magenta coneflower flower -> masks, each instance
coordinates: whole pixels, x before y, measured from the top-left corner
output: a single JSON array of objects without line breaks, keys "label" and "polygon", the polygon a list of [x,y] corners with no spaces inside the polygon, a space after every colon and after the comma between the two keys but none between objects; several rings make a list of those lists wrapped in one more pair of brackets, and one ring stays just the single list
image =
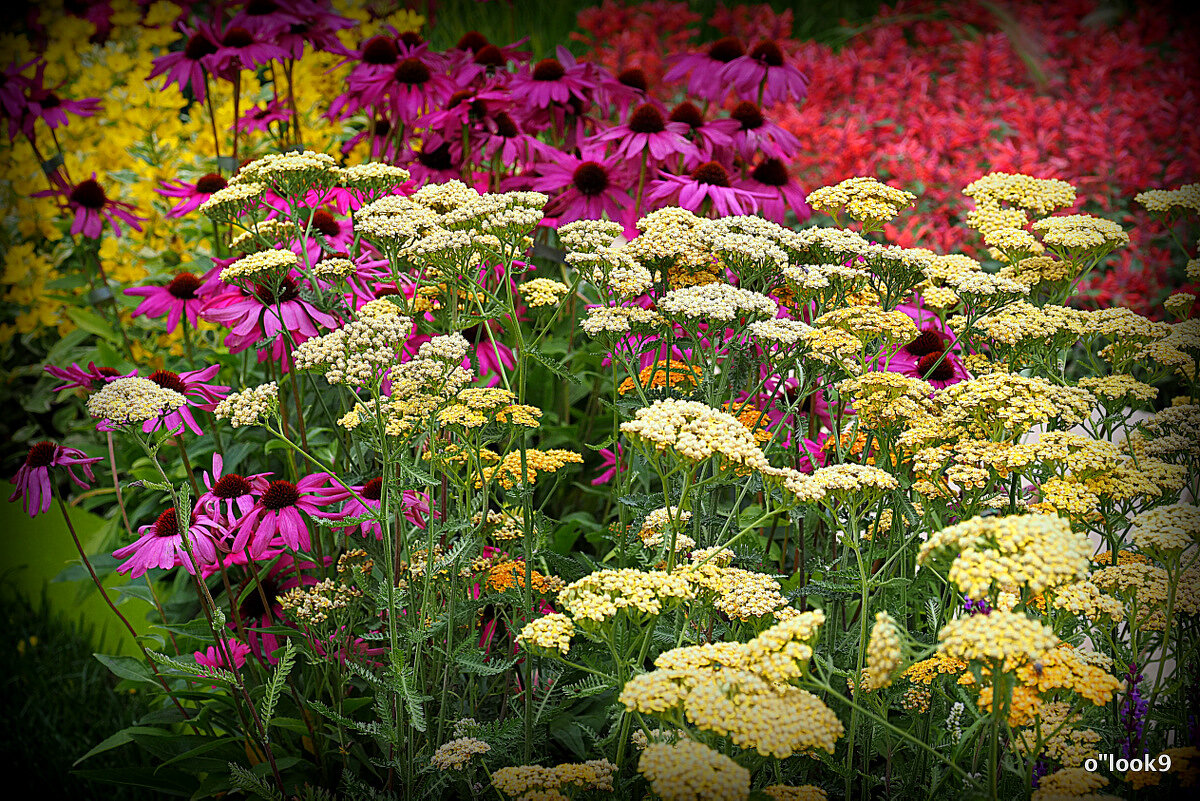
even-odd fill
[{"label": "magenta coneflower flower", "polygon": [[20,123],[22,132],[33,141],[35,135],[34,124],[39,118],[52,130],[68,125],[67,113],[82,117],[92,116],[101,108],[101,101],[97,98],[87,98],[80,100],[72,100],[61,97],[55,90],[60,89],[65,81],[47,89],[42,87],[44,63],[39,63]]},{"label": "magenta coneflower flower", "polygon": [[66,382],[52,389],[55,393],[71,389],[80,388],[91,391],[98,384],[108,383],[119,378],[135,376],[138,372],[134,370],[122,374],[118,369],[107,367],[97,367],[94,362],[89,362],[87,368],[81,368],[74,362],[69,368],[62,368],[51,365],[45,365],[44,370],[51,375]]},{"label": "magenta coneflower flower", "polygon": [[783,158],[788,154],[797,152],[799,146],[799,140],[787,130],[765,118],[760,107],[751,101],[742,101],[730,111],[730,118],[739,122],[739,128],[732,133],[733,147],[735,153],[747,161],[752,161],[759,151],[768,157]]},{"label": "magenta coneflower flower", "polygon": [[723,152],[732,146],[732,134],[741,126],[733,119],[706,120],[703,111],[690,101],[683,101],[672,110],[669,116],[669,121],[687,126],[685,136],[692,142],[692,148],[685,158],[685,167],[692,168],[703,162],[713,160],[719,152]]},{"label": "magenta coneflower flower", "polygon": [[96,179],[94,171],[91,178],[84,180],[73,186],[69,186],[59,178],[55,180],[57,188],[34,193],[34,197],[58,195],[62,198],[61,203],[63,209],[74,215],[70,231],[72,235],[81,234],[85,237],[95,239],[102,235],[105,220],[111,226],[116,236],[121,236],[122,231],[118,220],[124,221],[137,231],[142,231],[139,222],[145,219],[133,213],[135,205],[110,198]]},{"label": "magenta coneflower flower", "polygon": [[697,213],[710,209],[720,216],[743,215],[749,213],[758,199],[750,190],[733,186],[730,181],[728,171],[717,161],[709,161],[698,166],[689,173],[675,176],[664,171],[659,179],[651,183],[646,198],[653,203],[667,204],[673,202],[681,207]]},{"label": "magenta coneflower flower", "polygon": [[227,290],[209,297],[201,312],[201,317],[232,329],[225,341],[232,353],[238,353],[265,339],[276,340],[272,353],[281,360],[285,345],[278,336],[286,330],[296,344],[319,334],[318,324],[329,329],[337,328],[337,320],[300,298],[302,283],[292,276],[284,276],[275,288],[257,284],[248,292],[232,286]]},{"label": "magenta coneflower flower", "polygon": [[414,180],[421,184],[428,183],[442,183],[456,179],[461,179],[461,149],[455,150],[449,141],[444,141],[435,135],[423,140],[421,150],[410,152],[404,165]]},{"label": "magenta coneflower flower", "polygon": [[257,500],[268,487],[267,472],[245,476],[235,473],[223,473],[223,457],[218,453],[213,453],[212,471],[204,473],[202,477],[206,490],[197,501],[197,507],[206,509],[212,517],[223,518],[229,528],[236,526],[240,519],[250,512]]},{"label": "magenta coneflower flower", "polygon": [[163,416],[144,421],[143,432],[148,433],[164,427],[172,435],[181,433],[185,426],[198,436],[203,434],[190,410],[194,408],[209,411],[228,393],[229,386],[211,384],[207,382],[218,372],[220,365],[211,365],[203,369],[177,373],[163,369],[151,373],[147,378],[162,387],[173,390],[185,396],[187,403]]},{"label": "magenta coneflower flower", "polygon": [[807,220],[811,215],[811,209],[806,202],[806,195],[799,185],[790,175],[786,165],[782,160],[775,158],[764,158],[751,169],[746,179],[741,183],[742,187],[754,193],[757,197],[756,210],[761,210],[765,217],[781,225],[785,223],[786,212],[790,209],[799,221]]},{"label": "magenta coneflower flower", "polygon": [[[617,475],[617,468],[616,464],[618,456],[623,457],[623,447],[618,443],[616,451],[605,448],[600,449],[599,453],[602,459],[601,466],[602,470],[596,478],[590,482],[594,486],[605,484],[613,480]],[[622,466],[622,473],[626,469]]]},{"label": "magenta coneflower flower", "polygon": [[240,668],[245,665],[246,658],[251,652],[251,647],[235,639],[224,639],[223,647],[210,646],[204,651],[194,651],[194,659],[196,664],[210,669],[230,670],[231,665],[226,659],[226,654],[232,661],[232,667]]},{"label": "magenta coneflower flower", "polygon": [[390,117],[407,126],[412,124],[423,114],[440,105],[454,91],[454,85],[443,71],[444,66],[440,58],[427,52],[422,46],[396,59],[394,67],[388,72],[380,70],[363,73],[351,71],[346,83],[348,92],[354,96],[360,108],[382,106],[388,108]]},{"label": "magenta coneflower flower", "polygon": [[185,37],[182,48],[155,59],[148,80],[163,74],[167,76],[163,88],[176,84],[183,93],[189,86],[197,102],[202,103],[206,100],[206,84],[207,60],[218,52],[219,36],[211,24],[202,20],[196,22],[195,27],[190,29],[186,26],[181,26],[180,31]]},{"label": "magenta coneflower flower", "polygon": [[216,51],[203,58],[203,63],[212,73],[228,80],[236,79],[240,71],[268,65],[272,60],[285,58],[286,54],[283,49],[269,39],[256,34],[244,26],[231,21],[216,38]]},{"label": "magenta coneflower flower", "polygon": [[558,194],[546,205],[545,214],[560,224],[582,219],[599,219],[605,214],[612,221],[623,221],[631,202],[628,187],[629,177],[624,164],[617,158],[607,156],[603,148],[597,145],[584,145],[579,156],[553,151],[546,152],[547,160],[535,164],[537,175],[529,180],[528,186],[535,190]]},{"label": "magenta coneflower flower", "polygon": [[729,84],[720,77],[721,70],[728,64],[745,55],[745,47],[737,37],[729,36],[718,40],[710,45],[706,52],[682,55],[670,59],[673,63],[664,75],[664,82],[678,81],[690,73],[686,92],[701,99],[716,102],[723,101],[729,90]]},{"label": "magenta coneflower flower", "polygon": [[101,457],[87,457],[81,450],[62,446],[50,441],[42,441],[31,446],[24,462],[10,482],[17,486],[8,502],[22,498],[25,512],[32,517],[50,510],[52,490],[50,478],[50,467],[64,467],[71,480],[81,488],[86,489],[89,485],[75,474],[73,468],[79,465],[88,481],[94,480],[91,464],[101,461]]},{"label": "magenta coneflower flower", "polygon": [[[346,500],[339,517],[348,518],[364,517],[379,513],[382,495],[383,482],[380,476],[352,488],[361,497],[362,501],[343,488],[333,487],[329,495],[331,501]],[[411,490],[404,490],[402,498],[402,508],[405,518],[418,528],[424,530],[426,526],[426,517],[430,512],[428,495]],[[364,537],[373,536],[377,539],[382,539],[382,527],[377,519],[364,520],[359,526],[342,529],[345,534],[356,530]]]},{"label": "magenta coneflower flower", "polygon": [[500,111],[483,120],[483,130],[480,135],[482,153],[484,161],[499,157],[504,164],[524,165],[537,158],[548,158],[557,157],[558,151],[522,130],[522,126],[506,111]]},{"label": "magenta coneflower flower", "polygon": [[689,130],[685,123],[667,121],[661,109],[654,103],[643,103],[633,110],[626,122],[608,128],[593,138],[595,142],[602,143],[613,141],[617,142],[614,157],[636,161],[648,154],[651,166],[658,166],[674,155],[681,154],[691,149],[691,145],[684,135]]},{"label": "magenta coneflower flower", "polygon": [[545,110],[555,105],[565,105],[573,98],[585,104],[590,102],[589,94],[598,86],[589,64],[577,62],[574,56],[562,45],[557,48],[556,57],[544,58],[531,67],[525,67],[513,77],[508,87],[513,96],[521,99],[528,108]]},{"label": "magenta coneflower flower", "polygon": [[255,105],[248,109],[235,123],[237,130],[244,133],[254,131],[266,133],[270,133],[272,123],[279,123],[288,121],[291,117],[291,113],[283,99],[277,99],[265,102],[262,106]]},{"label": "magenta coneflower flower", "polygon": [[182,200],[170,209],[165,216],[169,218],[180,218],[194,211],[205,202],[216,192],[226,187],[228,183],[226,179],[217,173],[208,173],[198,178],[195,182],[191,184],[179,181],[163,181],[156,191],[160,194],[169,197],[182,198]]},{"label": "magenta coneflower flower", "polygon": [[787,63],[778,44],[774,40],[766,39],[759,42],[746,54],[732,60],[720,70],[719,76],[721,80],[732,84],[740,97],[769,106],[787,100],[800,100],[807,94],[807,77],[793,65]]},{"label": "magenta coneflower flower", "polygon": [[133,312],[132,317],[144,315],[155,319],[167,314],[167,333],[173,332],[185,315],[188,324],[195,328],[199,319],[199,313],[204,304],[204,295],[214,289],[217,281],[206,281],[190,272],[181,272],[165,285],[129,288],[124,291],[126,295],[145,297]]},{"label": "magenta coneflower flower", "polygon": [[328,491],[329,475],[324,472],[302,477],[296,484],[285,480],[271,481],[250,511],[243,516],[237,527],[232,549],[236,551],[246,549],[254,556],[260,555],[269,548],[286,546],[294,552],[311,548],[311,536],[303,514],[323,520],[337,519],[341,515],[323,515],[320,510],[331,502]]},{"label": "magenta coneflower flower", "polygon": [[189,573],[196,574],[196,564],[202,566],[215,564],[217,560],[217,540],[214,521],[207,517],[193,512],[187,535],[195,563],[189,555],[183,541],[175,508],[171,507],[161,513],[154,523],[140,528],[138,540],[113,552],[113,556],[119,559],[129,559],[115,569],[117,573],[129,573],[132,578],[138,578],[152,568],[169,569],[178,566],[184,566]]},{"label": "magenta coneflower flower", "polygon": [[908,304],[900,304],[895,309],[911,316],[921,332],[914,341],[898,348],[895,352],[881,357],[878,367],[893,372],[898,372],[927,381],[937,390],[970,378],[960,358],[953,332],[941,322],[937,316],[921,307]]},{"label": "magenta coneflower flower", "polygon": [[0,73],[0,110],[9,120],[9,132],[10,140],[16,137],[18,125],[24,114],[27,103],[25,91],[33,86],[32,81],[23,74],[27,68],[38,62],[40,56],[20,65],[14,60],[9,62]]}]

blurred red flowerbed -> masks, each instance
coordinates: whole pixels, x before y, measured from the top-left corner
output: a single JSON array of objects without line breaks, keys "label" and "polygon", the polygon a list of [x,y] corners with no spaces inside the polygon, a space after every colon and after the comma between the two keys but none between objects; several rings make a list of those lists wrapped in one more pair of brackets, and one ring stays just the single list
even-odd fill
[{"label": "blurred red flowerbed", "polygon": [[[986,249],[959,220],[971,206],[960,192],[971,177],[997,170],[1060,178],[1076,185],[1089,210],[1132,227],[1133,246],[1113,256],[1108,270],[1094,274],[1080,296],[1097,306],[1121,305],[1150,316],[1161,316],[1161,301],[1183,284],[1183,259],[1164,229],[1131,200],[1141,190],[1195,182],[1200,174],[1200,64],[1196,18],[1181,17],[1149,4],[1124,15],[1089,0],[1043,3],[1021,0],[1014,2],[903,2],[884,8],[841,47],[791,39],[796,22],[791,11],[776,13],[767,5],[719,9],[707,24],[750,45],[771,38],[813,78],[802,105],[776,107],[772,116],[801,141],[789,160],[800,184],[809,190],[857,175],[871,175],[919,194],[919,212],[903,216],[885,231],[891,242],[987,258]],[[579,15],[580,39],[593,50],[585,57],[615,69],[637,63],[653,82],[669,67],[660,54],[685,49],[702,20],[683,3],[630,4],[609,1]]]}]

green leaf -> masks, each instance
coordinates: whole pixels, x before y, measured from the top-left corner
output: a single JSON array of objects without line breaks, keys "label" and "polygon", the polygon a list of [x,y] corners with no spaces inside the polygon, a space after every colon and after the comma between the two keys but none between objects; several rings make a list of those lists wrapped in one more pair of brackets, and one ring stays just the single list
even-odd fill
[{"label": "green leaf", "polygon": [[101,654],[92,654],[95,658],[120,678],[135,681],[151,684],[158,684],[150,668],[141,661],[135,658],[126,656],[113,656]]},{"label": "green leaf", "polygon": [[67,306],[66,311],[68,316],[79,328],[100,338],[116,343],[117,337],[111,325],[98,314],[82,308]]},{"label": "green leaf", "polygon": [[[285,685],[287,677],[293,666],[296,649],[293,640],[288,640],[284,654],[276,666],[266,687],[266,692],[261,713],[262,719],[262,726],[265,731],[270,724],[279,696]],[[269,731],[266,736],[269,742]]]},{"label": "green leaf", "polygon": [[497,675],[508,670],[519,661],[519,656],[506,660],[497,660],[485,661],[481,653],[474,647],[461,652],[456,658],[456,663],[462,671],[476,675],[487,676]]}]

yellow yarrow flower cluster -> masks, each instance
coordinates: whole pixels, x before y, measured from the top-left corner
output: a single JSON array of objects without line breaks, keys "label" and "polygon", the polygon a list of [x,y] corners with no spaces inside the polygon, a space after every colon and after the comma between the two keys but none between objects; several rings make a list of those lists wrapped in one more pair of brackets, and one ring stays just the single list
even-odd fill
[{"label": "yellow yarrow flower cluster", "polygon": [[912,205],[916,199],[915,194],[885,184],[872,177],[854,177],[842,181],[835,185],[818,188],[809,193],[806,200],[813,209],[826,212],[837,218],[843,210],[852,219],[863,223],[870,228],[877,228],[897,215],[900,209]]},{"label": "yellow yarrow flower cluster", "polygon": [[1042,654],[1058,644],[1058,638],[1049,627],[1022,614],[995,609],[986,615],[974,615],[950,620],[938,633],[939,653],[970,663],[974,662],[997,663],[1004,672],[1024,663],[1035,660]]},{"label": "yellow yarrow flower cluster", "polygon": [[566,763],[551,767],[536,765],[509,766],[498,769],[491,774],[491,784],[499,793],[523,801],[530,801],[539,797],[548,798],[555,797],[546,793],[566,788],[584,791],[595,790],[612,792],[613,788],[612,780],[617,766],[605,759],[598,759],[580,763]]},{"label": "yellow yarrow flower cluster", "polygon": [[620,430],[630,437],[631,441],[657,453],[668,452],[686,461],[697,462],[718,456],[740,466],[760,469],[769,465],[752,432],[737,418],[699,402],[668,398],[657,400],[649,407],[638,408],[633,419],[621,424]]},{"label": "yellow yarrow flower cluster", "polygon": [[655,794],[664,801],[745,801],[750,791],[750,771],[725,756],[691,739],[683,739],[674,744],[651,743],[644,750],[638,762],[638,771],[648,779]]},{"label": "yellow yarrow flower cluster", "polygon": [[1087,576],[1089,559],[1092,547],[1087,537],[1072,530],[1069,522],[1054,515],[1011,515],[1004,517],[977,517],[942,529],[923,543],[918,555],[918,563],[925,564],[935,557],[948,552],[955,555],[949,571],[949,579],[969,598],[979,600],[990,597],[993,591],[1001,587],[1024,586],[1034,593],[1080,580]]},{"label": "yellow yarrow flower cluster", "polygon": [[880,689],[890,686],[892,682],[892,675],[899,667],[901,660],[901,644],[898,626],[895,620],[885,611],[881,611],[876,614],[875,622],[867,646],[867,662],[863,684],[864,688],[870,690]]},{"label": "yellow yarrow flower cluster", "polygon": [[644,616],[653,617],[661,613],[665,606],[694,598],[696,590],[680,574],[661,571],[642,571],[630,568],[597,571],[573,582],[561,590],[557,597],[559,604],[570,613],[575,622],[605,623],[622,612],[638,617]]}]

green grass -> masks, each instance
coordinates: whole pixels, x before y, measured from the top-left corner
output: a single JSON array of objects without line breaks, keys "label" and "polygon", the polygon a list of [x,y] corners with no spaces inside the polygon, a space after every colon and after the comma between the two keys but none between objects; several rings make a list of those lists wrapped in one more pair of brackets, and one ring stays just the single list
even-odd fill
[{"label": "green grass", "polygon": [[[0,759],[7,768],[5,781],[10,797],[138,799],[155,797],[149,793],[88,780],[72,773],[73,762],[106,737],[132,723],[141,710],[137,697],[115,691],[117,679],[93,657],[93,652],[105,650],[104,637],[79,617],[55,608],[44,595],[36,605],[6,579],[0,583],[0,699],[0,724],[5,734],[0,739]],[[124,769],[140,755],[128,748],[94,757],[80,767],[91,769]]]}]

